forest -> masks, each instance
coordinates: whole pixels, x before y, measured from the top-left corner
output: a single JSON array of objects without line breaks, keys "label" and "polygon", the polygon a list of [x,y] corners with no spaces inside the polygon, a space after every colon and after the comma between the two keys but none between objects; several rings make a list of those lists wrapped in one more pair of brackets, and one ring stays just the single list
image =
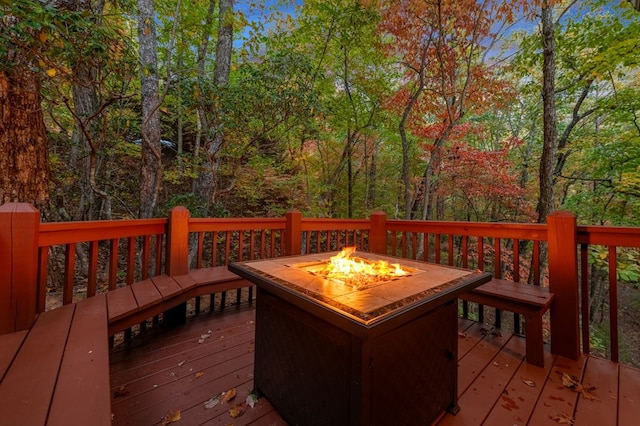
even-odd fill
[{"label": "forest", "polygon": [[488,1],[408,0],[273,1],[105,0],[0,1],[0,108],[3,112],[0,125],[0,201],[30,201],[43,211],[43,221],[112,219],[162,216],[174,205],[186,205],[194,216],[277,216],[294,207],[307,216],[357,218],[382,209],[392,218],[521,222],[543,221],[549,212],[560,208],[575,212],[581,224],[635,225],[640,191],[640,91],[637,48],[640,40],[638,13],[629,1]]},{"label": "forest", "polygon": [[[193,217],[279,217],[294,208],[307,217],[363,218],[375,211],[384,211],[390,219],[543,223],[550,212],[561,209],[573,212],[581,225],[640,226],[640,75],[638,66],[640,34],[637,3],[624,0],[483,0],[335,0],[234,0],[0,0],[0,202],[28,202],[37,206],[45,222],[164,217],[173,206],[186,206]],[[621,252],[618,270],[623,303],[637,313],[640,276],[636,250]],[[606,309],[606,253],[594,250],[589,256],[593,280],[591,321],[601,323]],[[637,314],[624,327],[637,328]]]}]

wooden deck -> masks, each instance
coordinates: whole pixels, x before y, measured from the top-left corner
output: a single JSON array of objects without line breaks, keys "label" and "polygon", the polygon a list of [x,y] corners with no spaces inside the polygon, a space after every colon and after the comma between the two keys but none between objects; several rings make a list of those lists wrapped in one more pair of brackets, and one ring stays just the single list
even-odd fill
[{"label": "wooden deck", "polygon": [[[254,310],[252,306],[230,307],[222,314],[203,315],[182,326],[168,330],[153,330],[144,336],[133,339],[129,347],[112,350],[110,364],[113,425],[152,425],[166,423],[173,416],[176,425],[282,425],[286,424],[265,398],[259,399],[253,409],[244,403],[253,386]],[[445,414],[437,421],[438,425],[556,425],[560,424],[589,425],[637,425],[640,411],[640,370],[635,369],[593,357],[583,357],[576,361],[556,357],[545,351],[545,368],[533,366],[524,362],[525,339],[503,332],[497,332],[477,323],[459,320],[459,374],[458,387],[460,411],[457,415]],[[234,388],[237,393],[234,399],[224,403],[225,394]],[[205,402],[216,399],[220,402],[211,408],[205,408]],[[238,408],[243,414],[235,419],[229,412]],[[569,377],[574,381],[574,389],[567,387],[570,383]],[[575,390],[581,386],[584,390],[580,392]]]}]

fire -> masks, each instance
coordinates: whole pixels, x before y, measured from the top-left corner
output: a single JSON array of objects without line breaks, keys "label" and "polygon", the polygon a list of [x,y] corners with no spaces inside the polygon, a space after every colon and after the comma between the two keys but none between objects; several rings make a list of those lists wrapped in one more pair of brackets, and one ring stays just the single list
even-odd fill
[{"label": "fire", "polygon": [[398,264],[390,264],[386,261],[380,260],[376,262],[362,259],[355,259],[350,256],[356,251],[356,247],[347,247],[335,256],[332,256],[324,271],[321,271],[322,275],[331,280],[353,285],[359,287],[378,281],[385,281],[409,274]]}]

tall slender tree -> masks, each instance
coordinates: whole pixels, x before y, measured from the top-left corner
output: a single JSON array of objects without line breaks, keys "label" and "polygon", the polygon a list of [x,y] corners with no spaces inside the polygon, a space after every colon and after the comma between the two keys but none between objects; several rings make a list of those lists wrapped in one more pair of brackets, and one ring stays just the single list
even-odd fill
[{"label": "tall slender tree", "polygon": [[543,147],[539,170],[539,196],[537,208],[538,222],[545,222],[546,218],[553,208],[553,169],[557,154],[557,116],[555,104],[555,28],[553,14],[553,8],[549,1],[545,0],[542,2],[541,21],[541,26],[543,45],[543,86],[542,90],[543,108]]},{"label": "tall slender tree", "polygon": [[[205,215],[211,212],[220,188],[217,174],[220,166],[220,155],[225,141],[224,122],[224,115],[220,99],[228,84],[231,67],[231,61],[233,49],[233,38],[234,4],[233,0],[220,0],[219,5],[218,26],[215,61],[213,73],[213,90],[217,93],[212,93],[208,90],[203,91],[212,95],[212,97],[203,94],[199,111],[199,118],[202,126],[203,144],[201,167],[199,175],[195,183],[195,192],[199,197],[204,205],[201,211]],[[198,61],[202,85],[209,78],[204,73],[204,63],[209,41],[209,34],[205,32],[200,48]],[[212,0],[207,19],[212,18],[214,1]]]},{"label": "tall slender tree", "polygon": [[153,0],[138,0],[138,31],[140,66],[140,76],[142,115],[141,135],[142,139],[142,157],[140,178],[140,202],[139,217],[144,218],[152,217],[158,200],[162,177],[161,134],[159,110],[160,106],[159,85],[159,73],[157,59],[157,40],[154,4]]}]

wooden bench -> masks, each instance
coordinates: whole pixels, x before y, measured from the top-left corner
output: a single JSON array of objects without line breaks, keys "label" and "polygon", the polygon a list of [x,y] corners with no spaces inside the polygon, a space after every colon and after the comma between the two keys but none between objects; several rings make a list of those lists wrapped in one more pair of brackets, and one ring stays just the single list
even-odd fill
[{"label": "wooden bench", "polygon": [[100,295],[78,303],[71,304],[39,314],[30,329],[8,334],[0,335],[0,396],[1,406],[0,423],[10,425],[70,425],[74,424],[111,425],[109,354],[106,316],[106,296]]},{"label": "wooden bench", "polygon": [[111,425],[111,404],[109,366],[109,336],[176,306],[194,297],[250,286],[249,282],[230,272],[225,266],[190,271],[187,275],[171,277],[164,275],[155,277],[100,295],[39,314],[30,329],[8,334],[0,335],[0,424],[27,426],[55,425]]},{"label": "wooden bench", "polygon": [[145,320],[161,313],[167,312],[195,297],[251,286],[253,284],[229,271],[225,265],[216,267],[193,270],[185,275],[170,277],[166,275],[157,276],[108,292],[107,296],[109,335],[113,335]]},{"label": "wooden bench", "polygon": [[523,315],[525,319],[526,351],[526,359],[528,363],[538,366],[544,366],[544,349],[542,317],[550,308],[554,298],[554,294],[549,292],[548,288],[517,283],[513,281],[495,278],[473,290],[462,295],[461,299],[482,305],[486,305]]}]

